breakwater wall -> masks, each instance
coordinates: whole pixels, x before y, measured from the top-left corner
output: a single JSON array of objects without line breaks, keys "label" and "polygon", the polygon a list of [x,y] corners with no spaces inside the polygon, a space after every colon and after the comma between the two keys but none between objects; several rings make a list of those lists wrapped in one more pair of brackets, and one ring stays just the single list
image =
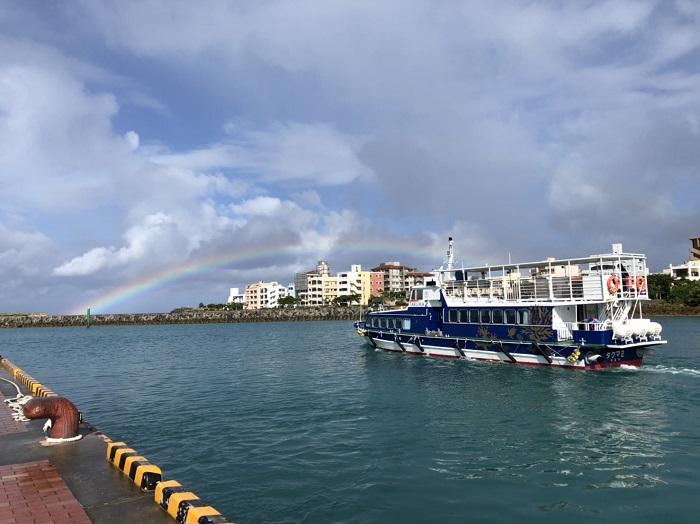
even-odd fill
[{"label": "breakwater wall", "polygon": [[678,304],[655,300],[653,301],[643,303],[642,308],[645,316],[700,316],[700,306],[689,306],[682,304]]},{"label": "breakwater wall", "polygon": [[[189,310],[167,313],[111,314],[95,315],[91,316],[91,326],[107,325],[130,325],[224,323],[238,323],[284,321],[350,320],[356,320],[364,317],[366,307],[354,306],[356,307],[315,307],[225,311]],[[0,328],[55,327],[70,327],[85,326],[86,320],[84,315],[12,315],[0,316]]]}]

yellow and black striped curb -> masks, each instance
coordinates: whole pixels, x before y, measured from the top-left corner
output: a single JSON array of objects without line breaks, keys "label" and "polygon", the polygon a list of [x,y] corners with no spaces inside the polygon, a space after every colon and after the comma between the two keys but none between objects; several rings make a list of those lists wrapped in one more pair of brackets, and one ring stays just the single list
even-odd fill
[{"label": "yellow and black striped curb", "polygon": [[8,371],[15,380],[23,385],[30,393],[33,397],[53,397],[58,396],[57,394],[26,373],[20,368],[7,359],[3,357],[0,361],[0,365]]},{"label": "yellow and black striped curb", "polygon": [[135,450],[129,447],[123,442],[108,442],[106,452],[107,460],[128,477],[143,491],[153,491],[156,487],[157,483],[161,481],[163,477],[161,469],[157,466],[152,464],[144,457],[137,454]]},{"label": "yellow and black striped curb", "polygon": [[141,456],[124,442],[112,442],[107,440],[106,459],[115,467],[127,476],[143,491],[154,491],[154,501],[174,519],[179,524],[233,524],[217,510],[200,499],[197,495],[183,487],[180,483],[174,480],[163,480],[161,468],[150,463],[145,457]]}]

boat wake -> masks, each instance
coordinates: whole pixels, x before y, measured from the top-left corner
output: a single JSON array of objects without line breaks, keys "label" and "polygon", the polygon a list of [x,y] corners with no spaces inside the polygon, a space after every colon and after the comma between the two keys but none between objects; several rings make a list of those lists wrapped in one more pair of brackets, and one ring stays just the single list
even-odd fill
[{"label": "boat wake", "polygon": [[663,373],[675,375],[693,376],[694,377],[700,378],[700,370],[691,368],[683,368],[671,367],[660,365],[656,365],[652,366],[645,366],[642,368],[636,368],[657,373]]}]

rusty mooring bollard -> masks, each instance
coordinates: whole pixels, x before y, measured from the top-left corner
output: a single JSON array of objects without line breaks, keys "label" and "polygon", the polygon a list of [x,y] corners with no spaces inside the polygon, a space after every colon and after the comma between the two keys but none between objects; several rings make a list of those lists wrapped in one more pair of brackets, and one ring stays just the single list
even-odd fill
[{"label": "rusty mooring bollard", "polygon": [[51,423],[51,428],[47,436],[50,439],[76,440],[79,436],[79,413],[74,404],[67,399],[62,397],[50,397],[48,398],[35,398],[26,403],[23,408],[23,412],[26,418],[31,420],[36,419],[50,419]]}]

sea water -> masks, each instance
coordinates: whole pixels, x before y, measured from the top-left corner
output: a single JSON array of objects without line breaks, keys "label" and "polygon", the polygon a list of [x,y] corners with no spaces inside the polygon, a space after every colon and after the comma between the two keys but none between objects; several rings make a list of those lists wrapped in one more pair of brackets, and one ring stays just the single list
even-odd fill
[{"label": "sea water", "polygon": [[114,439],[124,440],[164,469],[166,478],[175,478],[237,523],[278,522],[587,522],[697,522],[700,498],[700,318],[661,318],[668,344],[646,359],[644,368],[597,373],[499,364],[433,359],[377,352],[362,342],[348,322],[322,322],[20,329],[0,330],[0,352],[60,394],[75,402],[87,420]]}]

